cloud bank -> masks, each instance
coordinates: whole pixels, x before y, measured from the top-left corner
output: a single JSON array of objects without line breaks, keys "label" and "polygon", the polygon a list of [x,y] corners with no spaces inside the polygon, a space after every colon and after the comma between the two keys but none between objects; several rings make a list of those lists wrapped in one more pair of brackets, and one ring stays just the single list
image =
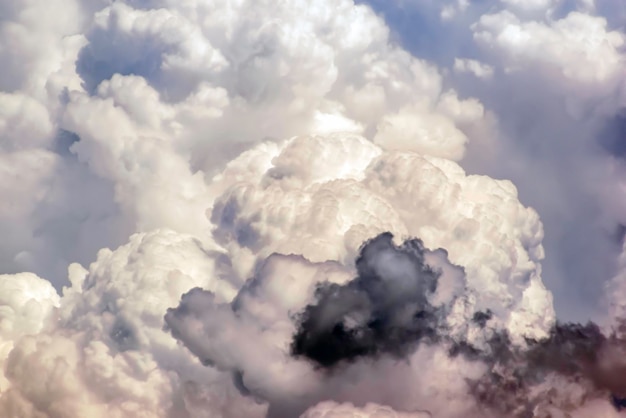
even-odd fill
[{"label": "cloud bank", "polygon": [[[625,282],[623,151],[624,59],[623,8],[611,1],[501,1],[489,6],[480,2],[423,0],[362,4],[347,0],[297,1],[37,1],[25,3],[17,0],[0,4],[0,61],[6,63],[0,78],[0,233],[0,416],[14,418],[143,417],[176,418],[217,417],[618,417],[623,388],[623,298]],[[601,325],[567,323],[592,317]]]}]

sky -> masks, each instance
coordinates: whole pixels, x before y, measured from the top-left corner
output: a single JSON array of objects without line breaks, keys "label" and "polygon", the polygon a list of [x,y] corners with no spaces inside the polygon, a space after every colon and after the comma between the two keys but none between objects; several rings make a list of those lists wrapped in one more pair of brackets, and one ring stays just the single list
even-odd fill
[{"label": "sky", "polygon": [[[626,343],[622,335],[626,290],[626,32],[626,3],[614,0],[211,0],[5,0],[0,8],[0,251],[0,416],[13,418],[134,417],[168,418],[233,417],[619,417],[610,396],[626,396],[621,380]],[[573,363],[561,364],[555,352],[568,353]]]}]

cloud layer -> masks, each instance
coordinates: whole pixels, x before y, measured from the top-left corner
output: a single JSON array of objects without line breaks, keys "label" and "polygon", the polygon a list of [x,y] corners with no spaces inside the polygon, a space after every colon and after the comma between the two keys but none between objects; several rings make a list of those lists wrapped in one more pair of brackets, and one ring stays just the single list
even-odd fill
[{"label": "cloud layer", "polygon": [[[0,77],[0,234],[0,416],[13,418],[146,417],[172,418],[411,417],[618,417],[610,395],[626,396],[614,372],[623,370],[621,321],[626,272],[623,138],[625,10],[610,0],[497,2],[488,7],[480,2],[419,0],[363,4],[349,0],[292,1],[13,1],[0,4],[0,61],[6,64]],[[555,321],[593,317],[602,323],[586,327]],[[571,353],[572,363],[551,361],[563,349]]]}]

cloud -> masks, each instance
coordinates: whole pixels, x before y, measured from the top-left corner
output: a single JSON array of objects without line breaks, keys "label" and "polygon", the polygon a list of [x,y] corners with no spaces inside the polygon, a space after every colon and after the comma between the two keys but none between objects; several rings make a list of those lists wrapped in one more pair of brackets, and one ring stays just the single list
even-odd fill
[{"label": "cloud", "polygon": [[428,251],[418,239],[407,240],[400,247],[393,244],[391,235],[386,232],[364,244],[356,261],[356,277],[349,279],[350,270],[336,263],[311,263],[301,257],[273,254],[264,262],[231,303],[220,302],[215,293],[195,288],[184,295],[179,306],[168,310],[165,320],[173,336],[180,341],[206,365],[229,373],[242,394],[268,403],[268,417],[295,416],[310,407],[319,414],[330,413],[336,409],[346,414],[355,408],[329,403],[315,404],[326,399],[342,402],[378,402],[400,410],[421,411],[418,416],[506,416],[519,417],[563,413],[585,416],[594,410],[606,416],[618,416],[609,394],[620,396],[625,390],[622,380],[624,341],[622,334],[605,335],[595,323],[586,325],[554,323],[543,336],[519,338],[500,326],[492,310],[465,313],[463,328],[455,327],[455,305],[468,305],[473,296],[466,285],[463,270],[447,261],[444,250]]},{"label": "cloud", "polygon": [[[429,58],[443,69],[443,84],[453,86],[461,97],[473,96],[479,99],[485,115],[494,122],[478,130],[464,129],[468,141],[462,165],[468,172],[511,179],[519,190],[520,200],[538,210],[545,227],[544,245],[547,256],[543,264],[542,277],[554,294],[556,310],[560,317],[581,321],[603,315],[604,305],[603,285],[615,275],[619,268],[616,262],[622,246],[613,238],[623,222],[620,197],[623,159],[614,145],[623,136],[619,127],[623,105],[623,34],[619,31],[624,11],[622,4],[602,1],[590,2],[473,2],[463,7],[456,3],[420,1],[368,2],[384,16],[401,44],[418,56]],[[474,61],[490,67],[491,78],[477,80],[469,66]],[[446,9],[455,9],[454,13],[443,19],[438,15]],[[418,31],[413,23],[425,20]]]},{"label": "cloud", "polygon": [[362,408],[358,408],[351,404],[338,404],[334,402],[323,402],[311,408],[304,413],[300,418],[311,418],[315,417],[324,418],[335,416],[354,418],[366,418],[382,416],[388,416],[391,418],[429,418],[431,415],[427,413],[404,413],[395,411],[390,408],[374,404],[369,404]]},{"label": "cloud", "polygon": [[[5,2],[0,7],[0,62],[6,63],[0,78],[0,229],[0,340],[0,415],[10,417],[281,417],[308,416],[502,416],[502,402],[556,416],[617,416],[609,395],[623,396],[611,373],[621,369],[619,322],[623,314],[623,150],[619,145],[623,122],[623,34],[618,30],[624,8],[606,0],[568,2],[503,0],[497,3],[419,0],[373,3],[381,17],[368,5],[347,0],[264,2],[90,1],[56,0],[49,2]],[[590,317],[601,300],[610,305],[601,328],[564,323],[562,319]],[[553,353],[564,350],[572,354],[565,362]]]},{"label": "cloud", "polygon": [[[56,319],[45,326],[20,327],[20,331],[28,336],[11,335],[15,345],[5,361],[5,375],[11,386],[0,395],[0,409],[5,416],[64,416],[125,417],[139,414],[151,417],[174,416],[184,417],[209,405],[226,416],[251,416],[263,409],[240,397],[227,378],[214,371],[204,370],[162,330],[164,313],[168,307],[175,304],[186,289],[197,285],[217,291],[225,299],[232,298],[234,289],[230,282],[211,279],[227,266],[219,265],[219,254],[209,256],[215,250],[203,246],[197,239],[166,231],[131,236],[130,242],[114,251],[103,249],[88,271],[77,265],[71,266],[70,277],[73,286],[65,289],[60,301],[48,282],[34,278],[31,300],[18,313],[28,314],[36,321],[37,311],[29,314],[28,307],[41,309],[48,304],[59,306],[58,310],[38,313],[45,319],[47,313]],[[8,293],[6,299],[9,307],[19,302],[20,293]],[[35,293],[35,284],[47,291],[50,302]],[[26,278],[14,277],[13,283],[26,287]],[[214,387],[207,394],[206,387]]]},{"label": "cloud", "polygon": [[487,79],[492,77],[494,71],[492,67],[486,64],[480,62],[476,60],[468,59],[463,59],[455,58],[454,65],[454,70],[461,73],[468,72],[474,75],[479,78],[485,78]]},{"label": "cloud", "polygon": [[[361,403],[367,400],[410,410],[420,403],[424,408],[431,407],[440,412],[460,410],[470,402],[463,392],[465,384],[462,378],[451,384],[454,366],[467,361],[461,358],[452,359],[438,347],[424,347],[418,351],[408,348],[412,341],[407,341],[407,351],[397,349],[414,358],[411,363],[416,365],[431,357],[439,358],[438,367],[419,372],[413,367],[386,356],[381,349],[381,361],[349,363],[348,370],[340,369],[327,375],[305,358],[312,355],[310,350],[301,357],[293,357],[290,348],[293,340],[301,330],[307,327],[304,322],[299,332],[297,316],[306,307],[312,315],[315,308],[306,305],[322,295],[320,286],[350,290],[352,286],[350,269],[336,262],[313,263],[299,256],[273,254],[260,265],[254,278],[246,283],[231,303],[219,302],[214,292],[195,288],[183,296],[179,306],[168,310],[165,320],[174,337],[179,340],[207,366],[230,373],[241,393],[268,404],[268,416],[277,417],[297,416],[310,407],[326,399]],[[407,274],[417,265],[411,257],[420,253],[410,242],[399,251],[391,247],[380,255],[383,280],[388,280],[389,294],[398,294],[396,279],[406,277],[406,290],[419,299],[421,287],[413,288],[418,283],[403,275],[387,276],[392,264],[386,264],[387,257],[398,251],[392,262],[404,260]],[[332,324],[335,320],[358,321],[363,311],[353,311],[352,307],[320,301],[321,314]],[[459,272],[454,270],[443,273],[452,276],[441,281],[452,287]],[[428,390],[439,390],[441,394],[424,405]],[[384,235],[371,245],[389,245],[390,236]],[[446,406],[442,399],[459,395],[458,402]],[[333,317],[334,308],[343,310],[348,316],[339,318]],[[441,287],[440,296],[451,298],[452,290]],[[402,318],[402,309],[390,307],[398,321]],[[476,373],[477,367],[468,366],[462,373]],[[408,390],[410,382],[422,389]],[[439,257],[440,253],[431,253],[429,257]],[[393,336],[387,335],[387,342],[391,343]],[[381,345],[391,349],[381,338]],[[357,385],[347,383],[356,378]],[[409,318],[407,328],[414,326]],[[446,364],[450,365],[448,371],[443,370]],[[304,320],[312,318],[305,313]],[[378,376],[368,380],[365,376]],[[389,382],[385,389],[383,382]]]},{"label": "cloud", "polygon": [[[507,10],[482,16],[472,28],[477,41],[507,75],[496,77],[513,87],[505,94],[487,93],[492,99],[479,95],[488,109],[501,103],[499,119],[504,132],[504,138],[497,158],[482,166],[492,166],[493,173],[512,178],[519,188],[521,197],[539,211],[546,226],[546,260],[543,279],[555,292],[558,311],[565,317],[582,320],[602,310],[602,293],[596,283],[607,281],[616,271],[615,259],[620,250],[611,233],[622,221],[612,208],[619,202],[614,191],[606,194],[600,190],[618,190],[620,181],[614,170],[614,157],[600,146],[609,137],[620,135],[615,129],[606,129],[607,122],[619,115],[623,78],[621,71],[623,35],[611,28],[603,17],[572,10],[562,17],[534,20],[518,16]],[[584,241],[597,248],[584,257],[578,257],[584,249],[574,243]],[[510,106],[505,103],[514,96],[517,104]],[[589,294],[593,295],[594,303],[584,303]],[[586,45],[577,40],[583,33]],[[555,180],[540,182],[539,178],[551,178]],[[549,49],[558,44],[558,51]],[[532,84],[541,87],[528,89]],[[568,212],[565,222],[562,214]],[[513,159],[517,164],[507,163]]]},{"label": "cloud", "polygon": [[[539,65],[538,71],[557,83],[571,83],[570,91],[576,93],[579,99],[586,99],[588,95],[610,96],[609,89],[621,83],[620,63],[623,59],[620,50],[625,38],[620,32],[608,29],[606,19],[578,12],[572,12],[562,18],[545,23],[534,21],[523,21],[509,11],[501,12],[482,16],[473,28],[475,39],[502,54],[502,61],[505,71],[520,71],[525,66]],[[592,92],[584,88],[589,85],[594,86]]]},{"label": "cloud", "polygon": [[[3,367],[16,342],[24,335],[33,335],[42,331],[52,310],[59,305],[59,297],[50,283],[30,273],[22,273],[15,275],[0,275],[1,301],[2,310],[0,312],[0,333],[2,340],[0,347],[0,357]],[[0,391],[6,391],[10,385],[3,372],[0,376]]]},{"label": "cloud", "polygon": [[407,241],[399,248],[392,243],[393,236],[387,233],[377,236],[364,245],[356,262],[357,277],[344,285],[322,284],[318,286],[315,293],[316,301],[299,314],[299,325],[291,346],[292,354],[310,359],[323,367],[330,367],[341,361],[349,361],[362,356],[374,356],[386,353],[403,357],[419,341],[436,341],[438,337],[438,328],[443,326],[443,321],[455,298],[464,285],[462,269],[449,264],[428,264],[446,256],[426,251],[422,242],[417,239]]},{"label": "cloud", "polygon": [[[324,2],[311,7],[289,2],[271,10],[253,2],[185,6],[175,2],[135,4],[122,2],[113,4],[83,3],[10,5],[1,29],[16,48],[4,47],[0,52],[11,65],[3,74],[0,120],[3,158],[16,165],[23,149],[49,153],[46,159],[55,160],[57,172],[40,173],[40,183],[53,177],[56,186],[43,186],[44,195],[56,195],[52,202],[37,200],[41,193],[23,191],[24,204],[0,221],[8,229],[17,213],[24,218],[14,246],[7,246],[2,255],[10,273],[30,269],[62,287],[65,266],[74,261],[89,264],[98,248],[121,245],[130,234],[167,226],[185,233],[210,227],[203,214],[213,201],[205,185],[228,161],[259,140],[347,130],[374,136],[378,129],[386,131],[378,137],[391,146],[420,150],[457,159],[464,155],[465,137],[456,124],[481,124],[481,114],[466,115],[465,105],[455,117],[441,112],[441,76],[435,67],[389,43],[388,28],[367,8],[348,1]],[[390,140],[391,134],[404,126],[408,115],[425,116],[401,141]],[[15,258],[21,251],[30,254],[33,262],[26,265]],[[28,207],[38,205],[46,215],[29,214]],[[57,254],[51,258],[45,248],[54,241]],[[48,9],[67,10],[61,18]],[[445,151],[436,144],[445,140],[450,143]],[[87,203],[83,195],[99,190]],[[421,141],[422,133],[428,133],[432,139]],[[447,141],[446,133],[455,134],[455,140]],[[398,118],[383,117],[400,112]]]},{"label": "cloud", "polygon": [[[262,163],[260,157],[253,159],[252,154],[267,154],[268,148],[263,144],[241,156],[239,170],[230,172],[228,177],[238,180],[216,199],[211,215],[216,227],[214,234],[219,243],[229,250],[243,279],[250,276],[256,263],[274,252],[301,254],[312,261],[339,260],[349,265],[363,241],[387,230],[401,237],[420,236],[428,248],[447,248],[451,262],[465,268],[470,284],[476,291],[476,304],[502,312],[502,319],[521,330],[541,329],[553,319],[550,297],[541,283],[538,273],[543,251],[541,245],[542,227],[535,212],[518,204],[515,188],[511,184],[480,176],[468,176],[453,162],[411,153],[387,152],[373,159],[381,151],[360,155],[354,154],[352,158],[366,158],[366,164],[346,159],[342,167],[324,156],[340,154],[332,149],[352,149],[345,144],[365,143],[364,139],[336,136],[323,139],[303,137],[290,140],[279,157],[273,148],[265,161],[273,159],[275,165],[259,173],[257,167],[247,162]],[[308,175],[312,167],[327,175],[338,169],[337,179],[324,181]],[[281,167],[284,161],[301,160],[297,171],[284,171]],[[323,147],[313,154],[318,158],[311,158],[310,147],[314,144]],[[359,174],[359,166],[368,168]],[[283,159],[283,155],[290,155],[290,160]]]}]

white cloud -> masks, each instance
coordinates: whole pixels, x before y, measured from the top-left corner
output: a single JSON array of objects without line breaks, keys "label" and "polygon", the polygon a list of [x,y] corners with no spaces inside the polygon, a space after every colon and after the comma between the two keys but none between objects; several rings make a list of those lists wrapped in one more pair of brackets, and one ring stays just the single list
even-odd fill
[{"label": "white cloud", "polygon": [[[0,349],[0,363],[4,368],[4,364],[16,341],[23,336],[38,334],[47,323],[52,310],[59,305],[59,297],[50,283],[30,273],[21,273],[16,275],[0,275],[0,334],[1,338]],[[6,391],[10,386],[3,372],[0,376],[0,391]]]},{"label": "white cloud", "polygon": [[[339,260],[348,265],[353,260],[361,243],[381,232],[390,231],[401,237],[418,236],[431,248],[446,247],[452,262],[465,267],[470,287],[476,292],[475,307],[510,313],[500,319],[514,334],[539,333],[547,327],[552,319],[551,297],[541,283],[539,263],[543,256],[542,242],[543,230],[535,212],[518,204],[515,187],[511,183],[480,176],[466,176],[462,169],[451,161],[409,153],[382,152],[361,137],[332,137],[296,138],[288,142],[282,151],[272,150],[270,166],[260,173],[254,168],[247,169],[249,177],[229,175],[234,181],[216,201],[211,217],[216,226],[215,234],[219,243],[228,249],[242,278],[248,277],[257,263],[274,252],[302,254],[311,261]],[[262,145],[246,154],[243,161],[250,161],[252,153],[267,153],[267,146]],[[363,150],[358,154],[347,150]],[[259,156],[252,161],[263,161]]]},{"label": "white cloud", "polygon": [[538,70],[542,76],[568,90],[568,94],[574,94],[583,98],[608,96],[621,83],[623,58],[621,52],[625,36],[618,31],[610,30],[605,19],[579,12],[572,12],[563,18],[546,23],[535,21],[523,21],[508,11],[501,12],[482,16],[473,28],[476,40],[502,54],[502,63],[507,71],[525,71],[531,66],[539,66],[534,72]]},{"label": "white cloud", "polygon": [[[7,160],[18,161],[10,152],[27,148],[53,150],[61,171],[82,170],[85,183],[64,191],[67,203],[44,209],[53,218],[64,218],[62,230],[82,230],[93,238],[89,248],[121,244],[130,233],[165,226],[187,233],[210,226],[202,214],[211,203],[204,180],[250,143],[266,138],[283,138],[295,135],[343,131],[375,133],[382,118],[418,102],[427,119],[454,133],[456,121],[440,115],[435,105],[441,92],[441,77],[435,67],[390,44],[387,27],[366,7],[346,1],[311,4],[290,2],[269,8],[255,2],[215,2],[210,5],[149,2],[140,7],[126,2],[53,5],[49,3],[12,4],[1,27],[16,48],[5,47],[0,53],[11,66],[4,73],[0,111],[0,135]],[[46,252],[33,243],[5,248],[7,260],[26,250],[33,255],[32,270],[60,284],[63,269],[47,260]],[[93,206],[105,208],[94,223],[87,215],[67,217],[68,209],[95,187],[109,190]],[[62,263],[91,261],[94,255],[78,254],[70,240],[46,229],[39,240],[55,241]],[[28,242],[38,229],[38,219],[31,218],[24,221],[19,241]],[[464,140],[459,140],[445,153],[460,157],[463,153]],[[435,152],[437,142],[445,139],[436,135],[429,138],[426,149]],[[35,205],[37,193],[22,193],[30,206]],[[101,234],[102,228],[118,231],[112,236]],[[66,10],[59,18],[57,10]],[[9,225],[9,217],[0,222]],[[14,263],[13,272],[21,268]]]},{"label": "white cloud", "polygon": [[[260,412],[263,408],[241,398],[226,376],[202,367],[183,350],[175,342],[163,329],[163,315],[167,308],[176,304],[183,292],[196,285],[215,291],[222,300],[230,300],[234,296],[235,284],[218,278],[226,265],[218,266],[220,254],[217,250],[204,246],[197,239],[167,231],[133,235],[128,244],[114,251],[103,249],[88,271],[74,264],[71,269],[72,287],[66,288],[60,301],[51,286],[41,279],[28,277],[3,277],[4,288],[16,287],[16,291],[5,293],[2,309],[17,309],[17,320],[42,322],[41,316],[51,314],[49,306],[60,305],[54,320],[44,326],[35,323],[29,327],[19,327],[18,332],[32,335],[19,339],[19,334],[8,334],[16,344],[5,363],[5,374],[11,383],[11,389],[0,395],[0,410],[8,417],[18,404],[21,416],[65,416],[124,417],[141,415],[147,417],[188,416],[188,407],[195,410],[208,402],[215,413],[223,408],[222,416],[236,417]],[[213,387],[210,393],[202,395],[202,387]]]}]

